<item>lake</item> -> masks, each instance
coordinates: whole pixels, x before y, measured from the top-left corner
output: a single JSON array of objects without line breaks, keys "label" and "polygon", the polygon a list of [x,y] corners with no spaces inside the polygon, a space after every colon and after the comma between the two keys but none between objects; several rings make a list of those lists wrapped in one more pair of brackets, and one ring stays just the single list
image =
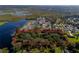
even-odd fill
[{"label": "lake", "polygon": [[11,36],[16,30],[16,28],[20,27],[27,23],[29,20],[21,19],[23,20],[21,20],[17,22],[8,22],[3,25],[0,26],[0,48],[6,47],[10,47],[12,39],[12,36]]}]

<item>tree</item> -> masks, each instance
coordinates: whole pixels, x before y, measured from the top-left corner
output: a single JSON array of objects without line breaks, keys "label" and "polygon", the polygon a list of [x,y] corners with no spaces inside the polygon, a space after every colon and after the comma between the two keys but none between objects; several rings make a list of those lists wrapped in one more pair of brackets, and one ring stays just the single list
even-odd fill
[{"label": "tree", "polygon": [[56,41],[60,40],[60,35],[55,33],[54,33],[50,35],[52,39]]}]

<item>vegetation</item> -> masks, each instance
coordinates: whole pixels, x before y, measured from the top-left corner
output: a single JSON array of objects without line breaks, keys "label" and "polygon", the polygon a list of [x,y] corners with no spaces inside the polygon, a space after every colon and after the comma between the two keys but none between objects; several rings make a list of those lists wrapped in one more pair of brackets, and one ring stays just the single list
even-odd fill
[{"label": "vegetation", "polygon": [[22,19],[22,17],[18,17],[9,15],[4,15],[0,16],[0,22],[2,22],[13,21],[13,22],[18,21],[21,19]]},{"label": "vegetation", "polygon": [[0,26],[1,25],[5,24],[5,22],[0,22]]},{"label": "vegetation", "polygon": [[[20,50],[19,49],[18,47],[19,45],[16,47],[16,45],[13,46],[17,49],[13,49],[16,50],[17,53],[19,51],[21,50],[27,52],[33,52],[31,53],[35,52],[34,53],[38,52],[36,53],[40,52],[44,53],[42,52],[47,53],[55,52],[58,53],[62,52],[60,47],[61,47],[63,43],[62,42],[64,41],[63,38],[61,38],[60,34],[52,33],[43,33],[39,32],[41,33],[30,32],[28,33],[21,33],[21,34],[17,36],[17,40],[16,44],[21,43],[22,43],[22,46],[20,46]],[[60,42],[61,42],[61,43],[60,44]],[[59,46],[58,47],[58,45],[59,45]]]}]

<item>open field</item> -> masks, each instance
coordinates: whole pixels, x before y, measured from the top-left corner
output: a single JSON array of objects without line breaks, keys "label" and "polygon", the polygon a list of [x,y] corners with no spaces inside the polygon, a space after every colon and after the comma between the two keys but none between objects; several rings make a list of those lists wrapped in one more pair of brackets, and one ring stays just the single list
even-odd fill
[{"label": "open field", "polygon": [[17,17],[9,15],[3,15],[5,16],[0,16],[0,22],[2,22],[5,21],[3,22],[10,21],[17,21],[21,19],[21,17]]},{"label": "open field", "polygon": [[17,21],[21,19],[26,19],[24,18],[31,20],[35,20],[37,17],[42,16],[49,16],[55,18],[60,17],[58,16],[62,16],[61,15],[55,12],[50,12],[38,11],[31,11],[32,15],[22,16],[18,16],[6,15],[0,15],[0,21]]}]

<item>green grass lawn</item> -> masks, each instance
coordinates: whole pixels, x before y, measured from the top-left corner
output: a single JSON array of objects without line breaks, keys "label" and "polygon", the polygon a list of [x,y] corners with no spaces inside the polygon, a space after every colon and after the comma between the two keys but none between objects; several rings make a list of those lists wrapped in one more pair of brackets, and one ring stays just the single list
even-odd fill
[{"label": "green grass lawn", "polygon": [[4,22],[0,22],[0,26],[6,23]]},{"label": "green grass lawn", "polygon": [[55,49],[55,53],[61,53],[62,51],[60,47],[56,47]]},{"label": "green grass lawn", "polygon": [[73,43],[75,43],[79,42],[79,37],[78,39],[74,38],[68,38],[69,41]]},{"label": "green grass lawn", "polygon": [[[74,37],[76,38],[69,38],[67,35],[65,36],[70,42],[75,43],[79,42],[79,35],[77,39],[77,37],[74,33]],[[79,32],[77,33],[75,34],[79,34]]]}]

